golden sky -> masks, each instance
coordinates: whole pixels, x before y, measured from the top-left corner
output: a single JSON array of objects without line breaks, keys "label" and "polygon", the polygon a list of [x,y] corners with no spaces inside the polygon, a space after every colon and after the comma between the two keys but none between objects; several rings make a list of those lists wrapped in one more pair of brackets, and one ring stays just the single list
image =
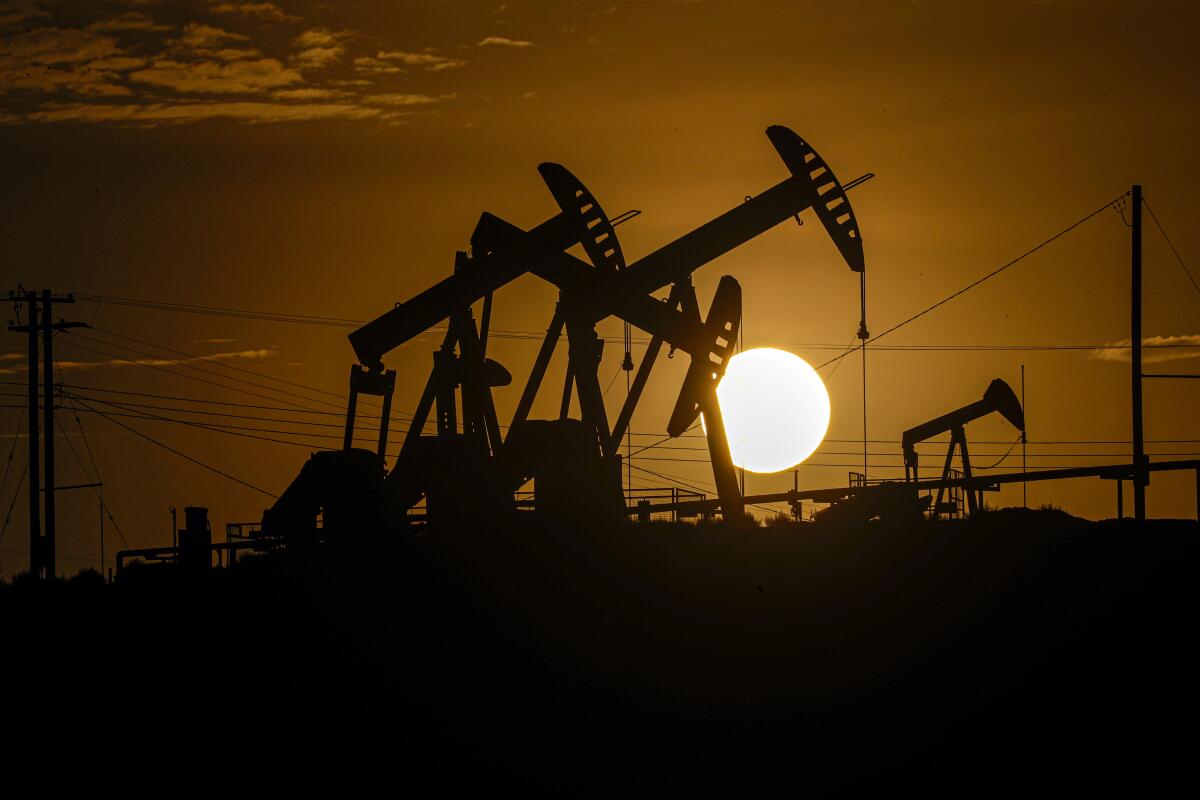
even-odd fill
[{"label": "golden sky", "polygon": [[[77,293],[366,320],[447,275],[484,209],[528,229],[556,210],[534,168],[541,161],[561,161],[583,180],[612,215],[634,207],[644,214],[617,231],[630,262],[788,176],[762,131],[770,124],[786,124],[812,143],[844,182],[870,170],[878,176],[851,193],[866,247],[869,327],[879,333],[1025,251],[1138,183],[1193,273],[1200,269],[1200,239],[1196,232],[1198,22],[1187,2],[490,2],[43,2],[0,2],[0,142],[6,155],[0,190],[5,284]],[[1035,256],[885,339],[880,345],[1080,345],[1083,350],[877,351],[867,357],[872,472],[898,475],[901,430],[978,398],[995,376],[1017,385],[1025,363],[1030,440],[1030,467],[1120,462],[1129,437],[1129,364],[1103,345],[1129,339],[1129,229],[1109,209]],[[96,332],[58,336],[64,379],[81,386],[282,406],[179,376],[188,364],[133,365],[117,334],[340,394],[352,356],[343,328],[139,309],[83,299],[63,315],[95,323]],[[820,364],[850,342],[858,323],[858,284],[810,212],[803,227],[787,223],[699,271],[694,278],[704,308],[723,273],[738,277],[744,294],[746,345],[778,345]],[[210,505],[216,530],[226,521],[257,519],[268,499],[175,457],[88,413],[81,413],[114,516],[134,547],[161,544],[169,533],[168,505]],[[306,449],[129,417],[123,421],[238,477],[278,493],[302,465]],[[1200,333],[1200,296],[1147,217],[1145,335],[1192,345]],[[1147,439],[1200,440],[1190,413],[1199,385],[1159,381],[1146,385]],[[549,320],[555,291],[527,276],[497,294],[496,329],[539,333]],[[1114,486],[1096,479],[1030,485],[1031,504],[1053,503],[1090,518],[1115,514]],[[826,377],[833,401],[832,439],[862,439],[861,362],[855,355]],[[662,433],[688,359],[661,360],[633,423],[638,433]],[[96,499],[75,491],[60,498],[60,553],[95,557]],[[386,363],[400,371],[396,408],[412,411],[430,365],[433,336],[392,352]],[[862,443],[830,442],[799,473],[807,486],[843,485]],[[518,379],[496,395],[502,421],[510,415],[537,342],[517,336],[495,339],[490,350]],[[1148,506],[1153,516],[1194,516],[1194,476],[1154,476]],[[990,418],[968,428],[977,463],[994,463],[1016,434]],[[26,499],[21,490],[0,555],[0,572],[24,567]],[[611,342],[600,370],[612,417],[625,393],[618,342]],[[0,379],[22,382],[24,339],[12,333],[0,353]],[[643,467],[708,485],[708,465],[645,460]],[[1177,360],[1148,367],[1190,372],[1200,348],[1150,351]],[[551,373],[534,414],[555,415],[561,377]],[[60,440],[60,484],[83,481],[83,472]],[[1149,452],[1194,457],[1200,441],[1154,443]],[[787,476],[749,478],[751,493],[790,487]],[[0,436],[16,430],[20,409],[3,408]],[[989,503],[1020,503],[1020,488],[988,496]],[[662,450],[656,458],[699,458],[698,450]],[[14,498],[14,474],[0,497],[4,514]],[[600,332],[620,338],[620,324],[608,319]],[[153,350],[165,363],[190,357]],[[25,461],[21,438],[12,469]]]}]

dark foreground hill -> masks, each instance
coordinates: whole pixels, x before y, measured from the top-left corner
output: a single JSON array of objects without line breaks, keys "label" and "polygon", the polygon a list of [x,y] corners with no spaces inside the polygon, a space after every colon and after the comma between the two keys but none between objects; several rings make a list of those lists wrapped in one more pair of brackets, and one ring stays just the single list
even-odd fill
[{"label": "dark foreground hill", "polygon": [[254,773],[275,780],[385,778],[392,789],[430,792],[518,787],[572,794],[729,791],[852,792],[870,787],[909,795],[942,789],[1194,792],[1200,671],[1194,649],[1200,528],[1192,522],[1084,522],[1060,513],[1008,510],[966,521],[895,529],[873,524],[854,530],[791,525],[756,527],[655,525],[600,531],[548,529],[442,531],[404,541],[378,542],[254,559],[199,580],[158,568],[131,572],[115,587],[85,577],[47,587],[20,584],[0,589],[5,705],[3,756],[10,764],[97,768],[115,776],[156,772],[223,779]]}]

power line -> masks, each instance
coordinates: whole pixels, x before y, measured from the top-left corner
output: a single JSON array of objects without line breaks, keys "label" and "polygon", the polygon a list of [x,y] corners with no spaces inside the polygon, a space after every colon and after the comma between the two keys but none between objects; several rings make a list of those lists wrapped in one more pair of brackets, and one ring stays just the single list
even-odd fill
[{"label": "power line", "polygon": [[275,402],[289,403],[302,409],[313,410],[311,406],[306,406],[276,397],[269,396],[202,377],[177,371],[164,366],[126,357],[116,353],[86,346],[70,340],[65,340],[63,344],[79,349],[107,356],[111,358],[150,368],[190,380],[216,386],[231,391]]},{"label": "power line", "polygon": [[[1013,259],[939,301],[904,320],[869,340],[872,347],[880,339],[922,317],[1008,269],[1028,257],[1032,255],[1111,207],[1119,198],[1107,202],[1077,221]],[[849,353],[866,345],[864,341],[851,350],[824,363],[818,369],[845,358]]]},{"label": "power line", "polygon": [[[103,501],[103,497],[98,488],[91,487],[99,502],[102,510],[127,548],[131,547],[107,506]],[[81,470],[86,478],[90,481],[91,479],[76,449],[68,436],[66,431],[59,419],[55,417],[55,422],[67,443]],[[102,478],[97,470],[95,482],[100,483]]]},{"label": "power line", "polygon": [[[179,363],[171,365],[193,370],[203,373],[213,375],[224,380],[242,383],[282,395],[297,398],[312,403],[317,403],[337,407],[341,405],[295,393],[241,378],[223,374],[214,370],[204,368],[188,363]],[[110,347],[114,347],[152,359],[166,360],[155,354],[117,343],[101,340],[97,342],[92,336],[80,335],[84,340]],[[208,361],[201,356],[188,356],[200,360]],[[275,402],[288,402],[290,401],[276,399]]]},{"label": "power line", "polygon": [[182,458],[230,480],[274,499],[279,499],[277,495],[201,461],[133,428],[105,413],[94,409],[88,409],[118,426]]},{"label": "power line", "polygon": [[208,360],[215,365],[220,366],[226,369],[260,377],[286,385],[311,391],[345,400],[348,398],[344,395],[297,382],[268,375],[265,373],[214,360],[203,356],[167,347],[103,329],[93,327],[92,330],[107,335],[151,347],[170,353],[200,360]]},{"label": "power line", "polygon": [[[369,320],[325,316],[185,304],[147,299],[101,295],[84,292],[76,292],[77,297],[101,303],[147,310],[188,313],[194,314],[261,321],[349,328],[356,328],[366,324]],[[489,337],[539,341],[543,338],[545,332],[493,329],[489,329]],[[447,326],[432,326],[429,331],[444,332]],[[624,341],[615,337],[600,337],[607,341],[615,342]],[[634,337],[633,342],[647,343],[650,339]]]},{"label": "power line", "polygon": [[1200,286],[1173,243],[1147,201],[1143,198],[1143,204],[1148,210],[1153,221],[1191,283],[1194,289],[1200,294]]},{"label": "power line", "polygon": [[22,405],[22,410],[12,437],[12,442],[8,456],[6,460],[3,478],[0,481],[0,497],[2,497],[6,488],[8,477],[21,427],[24,421],[26,408]]},{"label": "power line", "polygon": [[[77,401],[83,402],[86,408],[80,409],[86,413],[94,413],[106,418],[117,417],[172,423],[207,431],[221,433],[242,438],[312,449],[317,446],[312,443],[307,443],[258,435],[254,433],[245,433],[238,429],[241,426],[216,425],[187,420],[183,420],[142,412],[134,413],[115,411],[102,411],[89,407],[83,397],[74,396]],[[92,400],[104,405],[122,408],[119,404],[104,401]],[[318,434],[304,434],[300,432],[290,432],[294,435],[303,435],[318,436]]]},{"label": "power line", "polygon": [[28,461],[26,461],[17,484],[15,493],[6,514],[3,526],[0,530],[0,543],[2,543],[7,531],[17,499],[19,499],[21,488],[24,483],[28,468]]}]

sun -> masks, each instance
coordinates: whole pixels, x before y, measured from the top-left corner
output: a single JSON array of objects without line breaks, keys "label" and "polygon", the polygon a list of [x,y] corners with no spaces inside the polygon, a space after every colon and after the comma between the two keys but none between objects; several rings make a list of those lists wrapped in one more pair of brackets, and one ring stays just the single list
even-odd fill
[{"label": "sun", "polygon": [[829,395],[819,375],[806,361],[788,351],[772,348],[755,348],[736,354],[729,360],[725,374],[716,390],[728,437],[733,463],[751,472],[770,473],[788,469],[802,462],[816,450],[827,432],[831,411]]}]

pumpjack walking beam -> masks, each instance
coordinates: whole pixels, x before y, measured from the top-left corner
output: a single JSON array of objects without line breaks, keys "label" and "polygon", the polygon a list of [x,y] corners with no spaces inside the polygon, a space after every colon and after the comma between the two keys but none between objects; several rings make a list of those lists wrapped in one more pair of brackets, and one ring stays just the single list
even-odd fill
[{"label": "pumpjack walking beam", "polygon": [[[449,317],[455,309],[467,307],[528,271],[563,288],[570,282],[578,288],[603,289],[606,295],[593,304],[605,317],[612,315],[621,298],[632,298],[645,309],[645,300],[660,305],[647,295],[687,276],[706,263],[812,207],[853,271],[864,270],[862,243],[857,224],[844,190],[826,164],[804,140],[784,126],[772,126],[766,133],[793,175],[785,180],[620,271],[620,278],[610,285],[591,285],[597,271],[572,256],[549,265],[528,258],[540,254],[544,259],[581,242],[573,215],[561,212],[527,232],[516,229],[534,245],[516,252],[501,248],[495,237],[496,229],[515,228],[485,211],[473,236],[470,265],[350,334],[350,341],[361,363],[371,367],[386,353]],[[574,273],[563,269],[562,263],[574,264]]]}]

